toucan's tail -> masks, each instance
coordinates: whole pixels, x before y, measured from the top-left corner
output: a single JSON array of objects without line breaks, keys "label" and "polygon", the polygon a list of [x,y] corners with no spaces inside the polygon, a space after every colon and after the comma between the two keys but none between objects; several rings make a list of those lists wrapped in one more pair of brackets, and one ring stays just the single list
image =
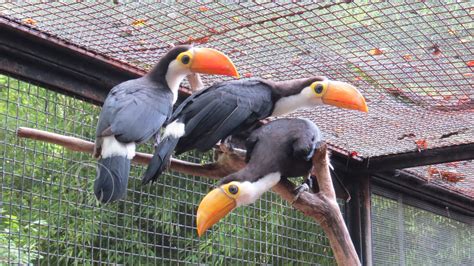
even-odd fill
[{"label": "toucan's tail", "polygon": [[103,158],[99,159],[98,164],[97,175],[96,179],[94,183],[94,192],[98,200],[103,203],[107,203],[119,200],[125,197],[126,193],[130,169],[130,160],[125,157],[119,156],[112,156],[114,157]]},{"label": "toucan's tail", "polygon": [[142,179],[142,183],[143,185],[148,183],[156,181],[161,174],[167,167],[170,161],[172,153],[176,146],[179,140],[179,137],[167,136],[161,141],[155,149],[155,151],[146,171],[146,172]]}]

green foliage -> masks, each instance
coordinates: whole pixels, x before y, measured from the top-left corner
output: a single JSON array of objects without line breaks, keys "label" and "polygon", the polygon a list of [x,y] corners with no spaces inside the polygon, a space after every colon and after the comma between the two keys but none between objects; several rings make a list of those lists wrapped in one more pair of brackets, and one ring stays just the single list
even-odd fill
[{"label": "green foliage", "polygon": [[[92,191],[95,174],[95,164],[90,155],[70,151],[56,145],[25,139],[18,139],[15,135],[16,129],[21,126],[31,127],[90,140],[94,139],[95,127],[100,109],[92,104],[5,76],[0,75],[0,148],[4,159],[1,164],[2,180],[2,217],[0,221],[0,263],[15,263],[47,265],[52,264],[67,265],[71,264],[90,265],[101,262],[131,265],[140,265],[187,262],[217,265],[232,264],[274,264],[278,265],[315,264],[330,265],[334,263],[328,241],[321,230],[314,222],[295,211],[275,195],[268,193],[252,207],[238,209],[215,226],[199,239],[195,229],[195,211],[199,202],[213,183],[203,178],[169,173],[152,185],[141,187],[140,178],[144,167],[133,166],[127,199],[116,203],[103,206],[97,203]],[[212,159],[211,154],[187,154],[180,158],[190,161],[204,163]],[[138,150],[148,152],[152,150],[151,145],[141,145]]]}]

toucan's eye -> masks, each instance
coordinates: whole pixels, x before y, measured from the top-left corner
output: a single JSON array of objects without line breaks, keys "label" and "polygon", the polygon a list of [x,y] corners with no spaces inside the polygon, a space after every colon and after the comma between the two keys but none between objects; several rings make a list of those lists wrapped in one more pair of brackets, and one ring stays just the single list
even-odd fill
[{"label": "toucan's eye", "polygon": [[188,55],[184,55],[183,57],[182,55],[181,62],[186,65],[187,64],[190,62],[190,57]]},{"label": "toucan's eye", "polygon": [[324,86],[321,84],[317,84],[314,89],[314,90],[317,94],[321,94],[323,92]]},{"label": "toucan's eye", "polygon": [[310,87],[311,87],[313,91],[316,95],[317,97],[321,97],[325,93],[327,85],[327,83],[323,82],[316,82],[312,83]]},{"label": "toucan's eye", "polygon": [[234,195],[238,193],[239,189],[236,185],[230,185],[228,189],[229,193],[233,194]]}]

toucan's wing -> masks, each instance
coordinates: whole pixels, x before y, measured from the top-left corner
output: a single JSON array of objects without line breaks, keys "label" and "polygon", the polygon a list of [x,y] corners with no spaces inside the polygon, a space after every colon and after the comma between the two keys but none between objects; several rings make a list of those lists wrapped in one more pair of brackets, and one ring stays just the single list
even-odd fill
[{"label": "toucan's wing", "polygon": [[248,163],[251,157],[253,150],[259,139],[258,136],[258,134],[253,134],[256,132],[254,132],[246,139],[245,143],[246,151],[246,155],[245,162]]},{"label": "toucan's wing", "polygon": [[193,149],[204,151],[211,149],[218,141],[236,133],[245,128],[252,125],[257,121],[270,115],[273,108],[271,90],[269,86],[257,80],[239,80],[235,81],[222,82],[196,94],[192,99],[188,99],[175,111],[180,113],[174,116],[185,123],[185,134],[180,140],[176,149],[177,153]]},{"label": "toucan's wing", "polygon": [[104,104],[99,120],[97,131],[97,136],[115,135],[118,140],[125,143],[134,142],[140,143],[146,141],[152,136],[158,132],[163,124],[170,115],[172,111],[172,92],[158,88],[156,84],[138,79],[125,82],[112,89]]}]

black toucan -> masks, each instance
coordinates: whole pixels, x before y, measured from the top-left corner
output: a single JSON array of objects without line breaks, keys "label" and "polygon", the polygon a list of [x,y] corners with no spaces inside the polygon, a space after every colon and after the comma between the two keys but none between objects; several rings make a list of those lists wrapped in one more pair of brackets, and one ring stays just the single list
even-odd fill
[{"label": "black toucan", "polygon": [[194,73],[215,74],[233,76],[238,76],[237,70],[229,58],[219,51],[208,48],[199,48],[187,45],[175,46],[163,56],[157,64],[149,73],[142,77],[124,82],[112,88],[105,101],[100,114],[97,127],[94,156],[99,158],[97,176],[94,185],[94,192],[97,198],[103,203],[119,200],[125,196],[130,168],[130,161],[135,155],[135,146],[148,140],[153,136],[159,137],[159,130],[172,114],[172,106],[177,100],[180,83],[188,75]]},{"label": "black toucan", "polygon": [[322,136],[320,131],[314,123],[306,119],[287,119],[275,120],[264,125],[251,133],[246,142],[247,153],[246,157],[247,165],[239,171],[229,175],[220,180],[218,186],[207,194],[200,203],[197,213],[197,228],[199,237],[208,229],[236,207],[252,204],[265,192],[269,190],[283,178],[307,176],[312,168],[312,157],[315,151],[322,144]]},{"label": "black toucan", "polygon": [[294,111],[300,108],[310,107],[323,104],[333,105],[339,107],[367,112],[368,109],[364,98],[357,89],[348,83],[329,80],[323,77],[313,77],[311,78],[297,79],[280,82],[260,79],[247,79],[222,82],[193,94],[180,104],[173,114],[163,136],[163,140],[157,147],[154,155],[142,180],[144,184],[156,180],[168,164],[173,150],[178,154],[194,149],[201,151],[206,151],[212,148],[217,142],[254,126],[259,120],[272,116],[280,116]]}]

